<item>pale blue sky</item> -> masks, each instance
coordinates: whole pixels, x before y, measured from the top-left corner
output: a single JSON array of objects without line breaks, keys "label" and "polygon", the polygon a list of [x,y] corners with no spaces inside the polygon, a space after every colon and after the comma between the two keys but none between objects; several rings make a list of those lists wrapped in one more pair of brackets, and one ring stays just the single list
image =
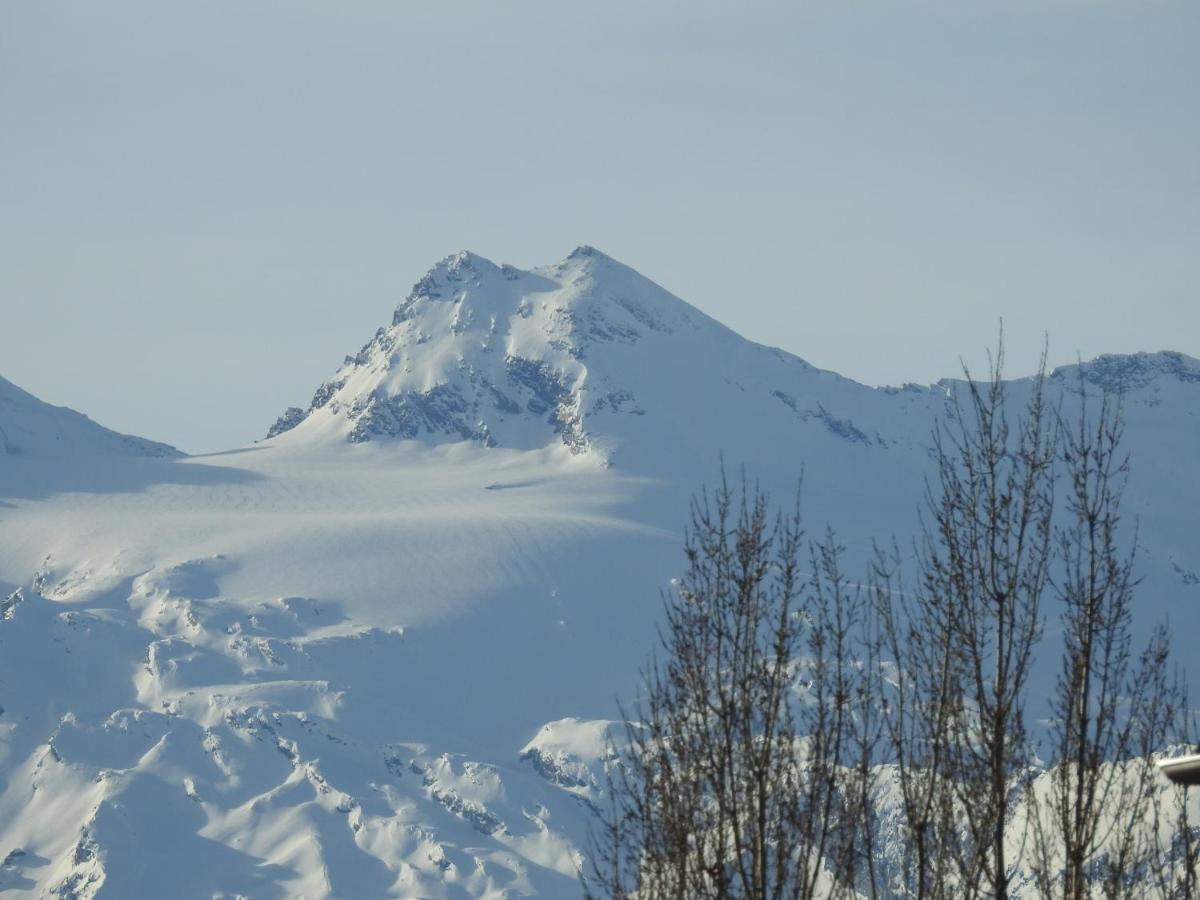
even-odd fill
[{"label": "pale blue sky", "polygon": [[285,405],[299,404],[372,334],[429,264],[460,247],[523,267],[554,262],[582,242],[599,246],[740,332],[867,383],[927,382],[954,373],[960,353],[977,359],[1005,317],[1012,374],[1027,374],[1047,331],[1053,364],[1106,352],[1173,349],[1200,356],[1200,4],[1188,2],[590,2],[26,2],[0,1],[0,373],[49,401],[74,406],[105,424],[204,452],[258,439]]}]

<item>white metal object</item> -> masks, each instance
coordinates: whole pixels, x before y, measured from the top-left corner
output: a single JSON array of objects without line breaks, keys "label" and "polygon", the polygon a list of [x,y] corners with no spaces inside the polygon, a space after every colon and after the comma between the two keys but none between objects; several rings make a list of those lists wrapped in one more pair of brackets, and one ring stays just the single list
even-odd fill
[{"label": "white metal object", "polygon": [[1160,760],[1157,764],[1161,771],[1173,782],[1184,785],[1200,785],[1200,754]]}]

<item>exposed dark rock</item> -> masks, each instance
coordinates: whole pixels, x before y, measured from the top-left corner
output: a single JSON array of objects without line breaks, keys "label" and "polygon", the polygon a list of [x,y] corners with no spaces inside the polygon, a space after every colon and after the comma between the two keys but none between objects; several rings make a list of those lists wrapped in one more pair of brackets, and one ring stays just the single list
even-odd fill
[{"label": "exposed dark rock", "polygon": [[286,432],[294,428],[306,417],[307,411],[298,407],[289,407],[285,411],[276,421],[268,431],[266,437],[269,439]]}]

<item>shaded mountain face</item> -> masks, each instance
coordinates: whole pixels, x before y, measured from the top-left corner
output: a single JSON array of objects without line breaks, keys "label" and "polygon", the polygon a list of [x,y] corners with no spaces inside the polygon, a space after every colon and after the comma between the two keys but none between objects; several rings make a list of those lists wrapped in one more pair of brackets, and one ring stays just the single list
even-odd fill
[{"label": "shaded mountain face", "polygon": [[0,377],[0,455],[89,455],[152,457],[177,457],[183,455],[172,446],[137,437],[121,434],[98,425],[86,416],[65,407],[58,407],[47,404],[8,381]]}]

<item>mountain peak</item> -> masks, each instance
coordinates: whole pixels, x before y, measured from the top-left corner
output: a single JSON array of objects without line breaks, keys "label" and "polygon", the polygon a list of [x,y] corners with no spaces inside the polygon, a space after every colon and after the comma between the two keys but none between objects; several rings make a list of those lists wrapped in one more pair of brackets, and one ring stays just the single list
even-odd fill
[{"label": "mountain peak", "polygon": [[447,275],[460,278],[497,271],[499,267],[491,261],[471,251],[465,249],[449,255],[439,262],[433,269],[444,271]]},{"label": "mountain peak", "polygon": [[614,259],[601,251],[590,245],[585,244],[577,246],[566,258],[566,261],[585,261],[589,260],[603,262],[615,262]]},{"label": "mountain peak", "polygon": [[1188,383],[1200,383],[1200,360],[1175,351],[1159,351],[1128,354],[1104,354],[1089,361],[1056,368],[1050,377],[1057,379],[1082,376],[1084,380],[1102,389],[1116,393],[1144,388],[1163,379]]},{"label": "mountain peak", "polygon": [[[593,446],[582,419],[590,412],[635,409],[630,388],[619,386],[620,366],[592,366],[604,356],[627,356],[635,344],[654,345],[683,333],[729,334],[723,328],[649,280],[592,247],[583,244],[556,265],[527,271],[495,263],[468,250],[449,255],[428,270],[394,312],[390,327],[383,328],[326,383],[318,388],[308,409],[290,407],[268,432],[268,439],[297,429],[297,434],[340,436],[351,441],[428,436],[531,449],[558,440],[577,454]],[[648,359],[644,346],[638,358]]]},{"label": "mountain peak", "polygon": [[[446,257],[428,271],[395,310],[390,326],[383,328],[316,391],[308,408],[290,407],[266,435],[292,442],[415,439],[436,443],[461,441],[526,450],[559,445],[576,454],[591,453],[608,462],[619,445],[623,453],[660,452],[689,432],[702,439],[713,407],[726,402],[757,423],[787,419],[782,428],[818,428],[840,440],[851,434],[862,444],[874,441],[828,405],[843,392],[858,394],[869,389],[817,370],[792,355],[748,342],[641,274],[585,244],[558,263],[529,270],[499,265],[466,250]],[[815,378],[835,392],[818,405],[806,402]]]}]

